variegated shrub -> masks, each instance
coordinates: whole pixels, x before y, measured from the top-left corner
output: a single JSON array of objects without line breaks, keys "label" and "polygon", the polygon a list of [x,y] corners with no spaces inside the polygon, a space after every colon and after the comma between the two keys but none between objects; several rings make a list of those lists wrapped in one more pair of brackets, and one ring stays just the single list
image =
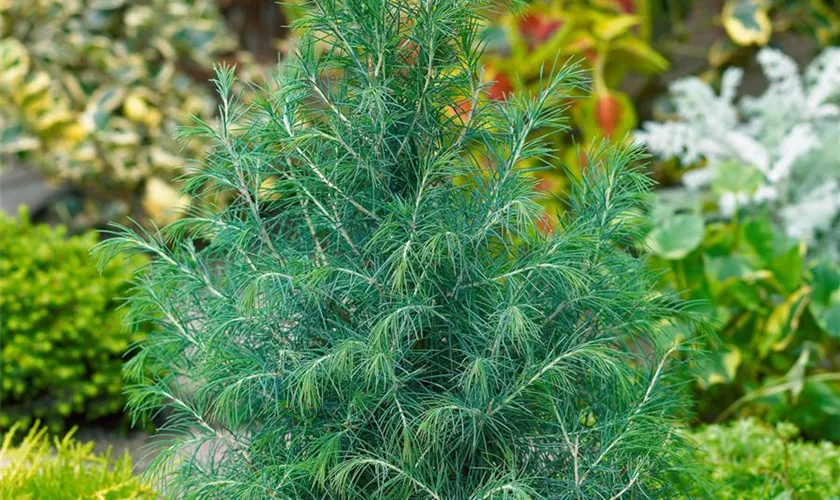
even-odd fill
[{"label": "variegated shrub", "polygon": [[152,175],[168,181],[187,158],[201,158],[206,144],[196,140],[185,146],[173,139],[178,126],[189,124],[191,115],[208,121],[214,113],[216,103],[206,84],[214,64],[224,56],[236,55],[237,43],[212,0],[35,0],[24,2],[3,2],[0,8],[0,107],[3,119],[0,128],[0,153],[23,157],[27,163],[40,166],[51,176],[83,184],[103,193],[133,189]]}]

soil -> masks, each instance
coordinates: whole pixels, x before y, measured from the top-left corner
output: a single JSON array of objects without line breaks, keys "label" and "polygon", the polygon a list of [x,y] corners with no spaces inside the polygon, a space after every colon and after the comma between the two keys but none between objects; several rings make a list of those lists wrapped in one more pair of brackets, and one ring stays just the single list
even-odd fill
[{"label": "soil", "polygon": [[75,436],[79,442],[94,442],[96,453],[106,453],[110,448],[112,457],[120,457],[127,451],[132,459],[133,469],[136,474],[144,472],[153,458],[153,454],[149,446],[151,440],[149,434],[141,431],[132,431],[128,432],[100,427],[83,427],[76,432]]}]

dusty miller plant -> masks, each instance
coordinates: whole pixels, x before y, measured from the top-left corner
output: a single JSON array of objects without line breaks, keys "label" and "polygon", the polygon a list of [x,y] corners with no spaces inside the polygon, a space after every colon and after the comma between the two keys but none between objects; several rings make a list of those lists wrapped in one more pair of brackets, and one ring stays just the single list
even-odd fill
[{"label": "dusty miller plant", "polygon": [[704,163],[703,167],[684,174],[684,183],[691,190],[701,190],[710,186],[717,199],[721,215],[728,218],[739,210],[766,207],[789,236],[811,242],[820,240],[836,252],[838,216],[840,212],[840,58],[840,48],[828,47],[801,74],[795,61],[777,49],[765,48],[758,53],[758,61],[769,83],[767,90],[758,97],[747,96],[735,102],[743,73],[741,68],[730,68],[723,75],[719,95],[710,85],[695,77],[676,81],[671,88],[677,119],[663,123],[648,122],[635,137],[654,153],[666,159],[677,158],[685,167]]},{"label": "dusty miller plant", "polygon": [[382,499],[669,498],[690,478],[686,452],[675,424],[682,402],[672,374],[682,349],[665,330],[672,318],[686,315],[672,298],[655,295],[644,264],[623,250],[636,236],[628,221],[643,201],[650,181],[634,169],[640,151],[598,148],[590,154],[588,174],[578,182],[558,230],[546,234],[537,229],[542,210],[531,178],[517,164],[547,155],[547,137],[532,130],[563,129],[562,99],[582,82],[576,66],[557,68],[536,93],[501,102],[484,99],[478,33],[489,0],[320,0],[298,26],[304,33],[300,51],[277,71],[275,84],[258,105],[245,109],[232,94],[233,71],[222,68],[216,80],[223,101],[218,129],[199,124],[184,135],[213,136],[216,148],[187,174],[186,192],[209,189],[237,195],[217,211],[196,212],[155,234],[119,230],[99,248],[106,257],[122,251],[150,252],[156,258],[136,280],[139,291],[130,304],[133,322],[154,322],[157,328],[128,364],[130,407],[136,416],[164,412],[152,473],[165,478],[166,492],[179,498]]}]

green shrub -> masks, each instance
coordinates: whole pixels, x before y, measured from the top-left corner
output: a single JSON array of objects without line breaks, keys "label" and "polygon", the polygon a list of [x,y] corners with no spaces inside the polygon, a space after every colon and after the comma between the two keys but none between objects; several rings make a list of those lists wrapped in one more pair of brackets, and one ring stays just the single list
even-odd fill
[{"label": "green shrub", "polygon": [[[588,174],[574,183],[570,206],[551,233],[539,231],[540,196],[521,164],[550,154],[547,137],[532,130],[564,131],[561,102],[580,87],[581,71],[573,66],[548,70],[540,91],[501,101],[482,98],[480,26],[492,0],[349,0],[317,3],[323,11],[300,21],[306,29],[299,54],[276,70],[276,87],[255,107],[243,108],[232,93],[233,71],[221,71],[216,80],[223,102],[219,128],[199,124],[189,133],[216,138],[215,150],[186,178],[185,189],[233,190],[238,194],[223,210],[198,212],[166,228],[162,236],[120,229],[99,247],[106,257],[124,251],[156,253],[130,302],[134,320],[148,319],[157,325],[125,369],[132,382],[128,404],[138,415],[162,411],[161,454],[150,470],[164,475],[167,493],[179,498],[411,499],[668,498],[693,478],[688,454],[674,428],[685,406],[673,371],[681,347],[663,329],[676,318],[686,319],[673,299],[652,293],[654,281],[642,261],[624,250],[637,235],[629,221],[642,207],[650,180],[635,170],[639,150],[604,147],[590,152]],[[471,106],[455,116],[449,113],[463,95],[472,95]],[[327,46],[314,51],[314,40]]]},{"label": "green shrub", "polygon": [[19,444],[14,445],[18,427],[14,427],[4,437],[0,460],[0,498],[20,500],[152,500],[158,498],[155,492],[132,474],[132,464],[127,452],[116,460],[111,457],[110,451],[100,455],[94,453],[94,442],[84,444],[74,441],[72,429],[63,439],[54,438],[51,446],[44,428],[36,423]]},{"label": "green shrub", "polygon": [[0,329],[3,335],[0,392],[0,426],[6,427],[19,420],[40,419],[52,426],[59,427],[64,419],[76,414],[91,419],[120,412],[123,406],[121,375],[122,358],[130,343],[140,338],[139,334],[126,332],[121,325],[124,314],[117,310],[119,299],[128,291],[127,276],[144,260],[140,257],[116,261],[104,268],[101,276],[88,253],[97,240],[95,232],[66,239],[64,229],[32,224],[26,212],[21,210],[19,222],[0,214]]},{"label": "green shrub", "polygon": [[693,435],[699,446],[698,455],[711,471],[712,498],[719,500],[744,500],[763,499],[786,500],[837,500],[840,496],[840,448],[827,442],[813,443],[798,441],[798,429],[790,424],[781,424],[771,427],[752,419],[733,422],[725,426],[712,425],[695,431]]}]

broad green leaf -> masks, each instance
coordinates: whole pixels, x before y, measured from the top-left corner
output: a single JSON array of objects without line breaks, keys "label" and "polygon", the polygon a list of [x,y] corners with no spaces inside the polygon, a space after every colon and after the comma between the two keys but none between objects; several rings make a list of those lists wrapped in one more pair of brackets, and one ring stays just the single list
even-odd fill
[{"label": "broad green leaf", "polygon": [[761,185],[764,180],[764,176],[761,171],[754,167],[737,162],[731,161],[724,163],[718,167],[717,174],[712,184],[713,189],[717,194],[739,192],[751,194]]},{"label": "broad green leaf", "polygon": [[789,419],[812,433],[817,434],[828,440],[840,440],[840,393],[837,380],[827,381],[811,380],[806,376],[804,386],[798,396],[796,404],[790,408],[791,412]]},{"label": "broad green leaf", "polygon": [[786,291],[791,292],[798,289],[802,285],[803,277],[804,259],[806,252],[806,246],[804,242],[800,242],[789,249],[789,250],[778,256],[771,262],[770,267],[779,283]]},{"label": "broad green leaf", "polygon": [[21,126],[17,125],[13,126],[9,123],[3,123],[0,126],[0,153],[5,154],[10,154],[34,150],[40,147],[41,143],[38,138],[27,135]]},{"label": "broad green leaf", "polygon": [[771,220],[766,216],[751,218],[743,223],[740,228],[743,240],[749,247],[756,256],[761,265],[766,265],[773,259],[776,253],[775,246],[775,233]]},{"label": "broad green leaf", "polygon": [[762,291],[761,287],[757,286],[755,282],[747,282],[735,280],[731,280],[724,288],[725,298],[732,297],[738,305],[749,311],[759,312],[765,307],[762,299]]},{"label": "broad green leaf", "polygon": [[762,46],[769,42],[772,31],[772,27],[768,13],[768,3],[764,0],[728,0],[724,6],[722,14],[722,19],[724,27],[731,39],[741,46],[755,45]]},{"label": "broad green leaf", "polygon": [[617,58],[624,63],[628,64],[633,68],[645,73],[652,74],[657,74],[663,72],[669,68],[670,64],[668,60],[643,40],[636,37],[629,36],[613,40],[610,45],[610,53],[612,58]]},{"label": "broad green leaf", "polygon": [[611,16],[599,16],[595,21],[593,27],[594,34],[601,39],[606,41],[610,41],[623,35],[629,33],[631,29],[639,24],[639,17],[631,15],[623,15]]},{"label": "broad green leaf", "polygon": [[713,385],[720,384],[730,383],[734,381],[736,377],[738,369],[742,362],[742,355],[741,351],[737,346],[731,345],[722,346],[709,356],[708,363],[706,363],[698,369],[698,374],[699,382],[703,387],[707,388]]},{"label": "broad green leaf", "polygon": [[113,87],[105,87],[100,89],[92,95],[83,114],[82,121],[83,125],[90,131],[92,131],[104,128],[112,112],[121,104],[125,93],[121,88],[115,86]]},{"label": "broad green leaf", "polygon": [[813,298],[810,305],[810,310],[819,326],[827,333],[840,340],[840,269],[832,262],[825,260],[818,265],[813,271]]},{"label": "broad green leaf", "polygon": [[704,253],[712,257],[719,257],[730,256],[737,245],[739,239],[738,228],[737,224],[726,222],[707,222],[707,234],[704,239],[703,245],[704,249]]},{"label": "broad green leaf", "polygon": [[649,247],[654,254],[666,259],[673,260],[681,259],[697,248],[703,240],[704,232],[704,222],[701,216],[693,214],[679,214],[665,220],[650,232],[647,242]]},{"label": "broad green leaf", "polygon": [[765,357],[770,351],[782,351],[787,347],[798,329],[801,316],[805,310],[811,295],[811,288],[805,286],[789,296],[780,304],[774,308],[767,320],[763,334],[756,339],[756,346],[761,358]]},{"label": "broad green leaf", "polygon": [[738,255],[715,257],[704,255],[706,274],[710,289],[717,301],[731,297],[735,299],[739,305],[747,310],[758,310],[765,308],[758,282],[772,279],[772,273],[763,269],[756,269],[746,256]]},{"label": "broad green leaf", "polygon": [[709,255],[704,255],[705,266],[707,278],[711,283],[719,287],[729,280],[736,280],[747,279],[751,277],[756,277],[757,271],[748,259],[741,255],[727,255],[718,257],[714,257]]}]

